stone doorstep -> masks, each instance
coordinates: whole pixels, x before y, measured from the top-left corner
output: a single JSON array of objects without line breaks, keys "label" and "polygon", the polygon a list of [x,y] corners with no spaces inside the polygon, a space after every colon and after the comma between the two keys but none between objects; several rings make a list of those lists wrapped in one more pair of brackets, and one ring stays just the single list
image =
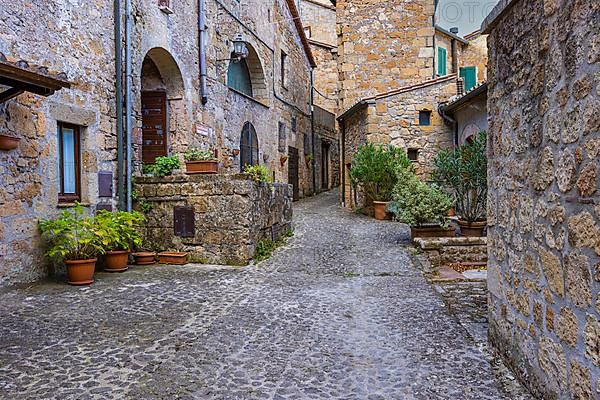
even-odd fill
[{"label": "stone doorstep", "polygon": [[476,246],[487,246],[487,237],[455,237],[453,238],[418,238],[414,239],[414,243],[419,246],[420,249],[425,250],[432,250],[439,249],[443,247]]},{"label": "stone doorstep", "polygon": [[487,280],[487,270],[468,270],[463,273],[458,272],[448,266],[443,266],[439,268],[437,276],[433,276],[429,279],[433,282],[442,282],[465,281],[476,281]]}]

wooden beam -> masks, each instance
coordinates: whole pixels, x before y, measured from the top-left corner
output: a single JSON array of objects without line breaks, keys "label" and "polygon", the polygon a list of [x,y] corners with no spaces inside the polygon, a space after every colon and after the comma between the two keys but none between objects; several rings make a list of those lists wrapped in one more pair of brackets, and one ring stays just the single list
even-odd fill
[{"label": "wooden beam", "polygon": [[19,88],[11,88],[7,90],[0,93],[0,103],[3,103],[25,92],[23,90]]}]

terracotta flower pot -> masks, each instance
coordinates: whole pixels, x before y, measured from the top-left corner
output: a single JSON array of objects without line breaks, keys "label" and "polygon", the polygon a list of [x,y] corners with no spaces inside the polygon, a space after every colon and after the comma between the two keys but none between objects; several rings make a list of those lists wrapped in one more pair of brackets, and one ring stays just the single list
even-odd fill
[{"label": "terracotta flower pot", "polygon": [[128,265],[129,251],[125,250],[126,251],[112,251],[106,252],[104,257],[105,261],[105,266],[104,271],[113,273],[116,272],[123,272],[128,269]]},{"label": "terracotta flower pot", "polygon": [[461,232],[462,236],[469,237],[480,237],[484,236],[484,231],[487,225],[487,221],[482,221],[470,222],[463,220],[459,219],[458,222]]},{"label": "terracotta flower pot", "polygon": [[183,265],[187,264],[187,259],[188,253],[172,252],[162,252],[158,254],[159,258],[159,262],[162,264]]},{"label": "terracotta flower pot", "polygon": [[12,150],[18,147],[19,141],[20,143],[20,138],[13,137],[5,135],[0,135],[0,150]]},{"label": "terracotta flower pot", "polygon": [[64,262],[67,267],[68,283],[72,285],[78,286],[83,285],[88,285],[94,283],[94,279],[95,265],[97,260],[95,257],[94,259],[84,260],[65,260]]},{"label": "terracotta flower pot", "polygon": [[136,266],[137,265],[151,265],[155,264],[155,261],[156,253],[150,252],[138,252],[133,254]]},{"label": "terracotta flower pot", "polygon": [[387,205],[390,203],[388,202],[373,201],[374,209],[374,213],[375,219],[380,220],[390,220],[392,219],[392,215],[386,211]]},{"label": "terracotta flower pot", "polygon": [[416,238],[424,238],[447,237],[455,237],[455,228],[443,228],[439,225],[433,225],[431,226],[421,226],[423,227],[415,226],[411,226],[411,236],[413,240]]},{"label": "terracotta flower pot", "polygon": [[186,174],[218,174],[218,160],[204,160],[202,161],[186,161]]},{"label": "terracotta flower pot", "polygon": [[448,212],[448,216],[450,217],[454,217],[456,216],[456,212],[454,207],[452,207]]}]

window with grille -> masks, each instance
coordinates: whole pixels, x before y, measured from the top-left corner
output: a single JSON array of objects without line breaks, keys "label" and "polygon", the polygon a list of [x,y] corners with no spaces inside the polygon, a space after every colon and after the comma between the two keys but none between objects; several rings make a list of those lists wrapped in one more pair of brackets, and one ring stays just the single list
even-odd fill
[{"label": "window with grille", "polygon": [[251,166],[259,164],[259,160],[258,141],[256,132],[254,126],[250,122],[246,122],[243,127],[240,144],[240,167],[242,172],[247,164]]}]

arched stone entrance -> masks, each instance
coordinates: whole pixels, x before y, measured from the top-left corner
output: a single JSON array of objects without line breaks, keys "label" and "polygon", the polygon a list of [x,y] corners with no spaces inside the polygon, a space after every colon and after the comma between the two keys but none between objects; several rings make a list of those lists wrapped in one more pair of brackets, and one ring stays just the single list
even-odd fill
[{"label": "arched stone entrance", "polygon": [[162,48],[153,48],[146,54],[142,66],[140,87],[141,91],[142,143],[142,163],[153,163],[157,157],[168,155],[172,139],[170,134],[182,128],[179,121],[185,121],[185,107],[184,103],[185,89],[181,72],[176,62],[169,52]]}]

